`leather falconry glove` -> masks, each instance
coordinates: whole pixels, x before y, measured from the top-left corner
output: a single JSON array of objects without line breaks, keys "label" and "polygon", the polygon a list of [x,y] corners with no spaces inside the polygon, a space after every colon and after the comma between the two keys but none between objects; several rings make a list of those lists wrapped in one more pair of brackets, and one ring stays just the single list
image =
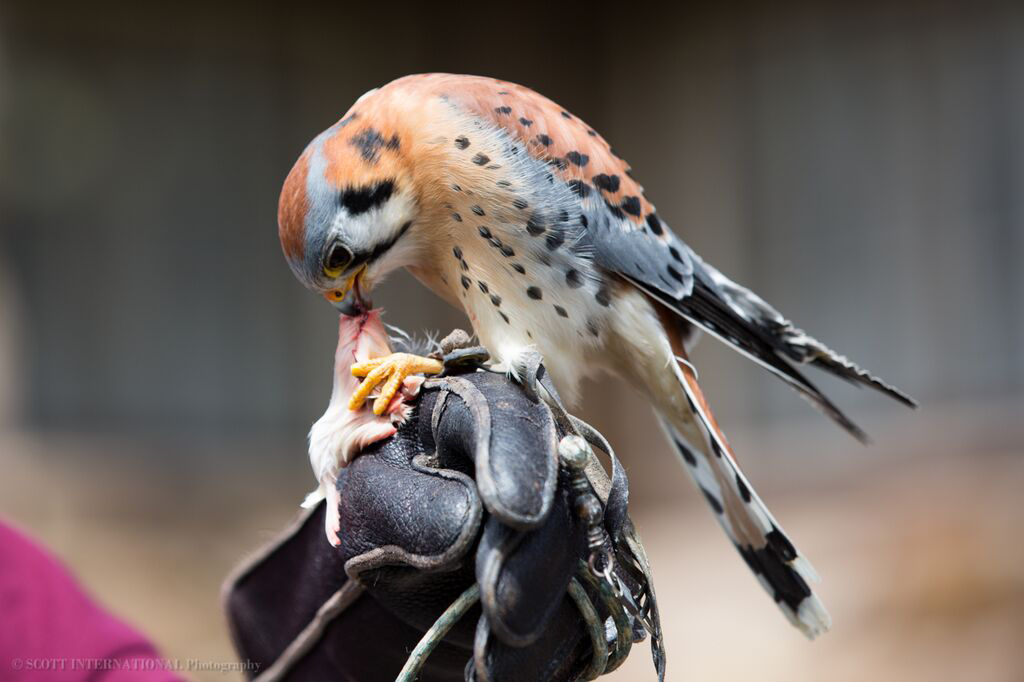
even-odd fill
[{"label": "leather falconry glove", "polygon": [[[239,658],[256,663],[258,679],[382,681],[387,680],[590,680],[619,666],[635,641],[649,637],[659,680],[664,676],[664,659],[656,603],[646,557],[626,510],[628,486],[612,450],[594,429],[564,412],[538,358],[529,366],[522,384],[484,368],[487,352],[454,334],[442,343],[445,373],[424,383],[412,414],[394,436],[366,447],[339,475],[340,546],[334,547],[324,537],[325,502],[304,514],[284,535],[235,573],[225,585],[226,610]],[[606,475],[589,444],[604,450],[612,459],[612,478]]]}]

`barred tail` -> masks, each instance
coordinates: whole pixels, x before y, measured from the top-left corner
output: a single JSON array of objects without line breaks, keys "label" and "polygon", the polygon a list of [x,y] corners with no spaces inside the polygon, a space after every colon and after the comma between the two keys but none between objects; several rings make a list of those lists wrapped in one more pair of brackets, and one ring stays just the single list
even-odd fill
[{"label": "barred tail", "polygon": [[831,618],[809,585],[819,579],[810,563],[799,553],[776,522],[740,470],[725,439],[708,407],[691,369],[686,366],[674,365],[680,388],[686,395],[689,414],[661,414],[662,422],[685,467],[707,500],[720,523],[750,568],[790,621],[810,638],[826,632],[831,624]]}]

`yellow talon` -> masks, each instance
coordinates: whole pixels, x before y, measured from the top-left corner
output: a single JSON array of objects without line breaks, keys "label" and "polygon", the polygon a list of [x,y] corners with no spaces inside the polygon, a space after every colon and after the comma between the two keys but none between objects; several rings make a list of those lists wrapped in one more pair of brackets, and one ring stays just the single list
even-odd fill
[{"label": "yellow talon", "polygon": [[405,353],[394,353],[388,356],[369,360],[352,366],[351,371],[353,376],[365,378],[350,398],[349,409],[356,410],[362,407],[371,392],[384,381],[380,394],[376,399],[373,406],[373,412],[377,415],[382,415],[407,376],[418,373],[435,374],[442,372],[443,364],[437,360]]}]

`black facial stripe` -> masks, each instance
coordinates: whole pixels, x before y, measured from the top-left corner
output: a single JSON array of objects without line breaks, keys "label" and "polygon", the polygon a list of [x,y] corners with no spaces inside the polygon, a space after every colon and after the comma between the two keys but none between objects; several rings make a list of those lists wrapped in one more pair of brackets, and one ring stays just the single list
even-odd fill
[{"label": "black facial stripe", "polygon": [[357,253],[350,266],[349,270],[364,264],[371,264],[386,253],[390,249],[394,246],[401,237],[408,231],[413,222],[408,220],[394,236],[387,241],[377,245],[372,251]]},{"label": "black facial stripe", "polygon": [[352,216],[356,216],[378,207],[388,200],[392,195],[394,188],[394,180],[385,180],[368,186],[346,189],[339,194],[339,202],[348,212]]}]

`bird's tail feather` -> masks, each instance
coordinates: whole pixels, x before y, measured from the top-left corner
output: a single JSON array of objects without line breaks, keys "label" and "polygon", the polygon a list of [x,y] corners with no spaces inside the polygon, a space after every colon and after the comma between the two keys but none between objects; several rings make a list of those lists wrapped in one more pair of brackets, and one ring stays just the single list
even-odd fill
[{"label": "bird's tail feather", "polygon": [[685,393],[689,414],[661,414],[662,423],[686,468],[714,511],[716,517],[750,568],[790,621],[811,639],[827,631],[832,623],[829,615],[808,584],[819,580],[810,563],[797,551],[739,469],[731,450],[708,408],[691,368],[673,363],[681,390]]}]

